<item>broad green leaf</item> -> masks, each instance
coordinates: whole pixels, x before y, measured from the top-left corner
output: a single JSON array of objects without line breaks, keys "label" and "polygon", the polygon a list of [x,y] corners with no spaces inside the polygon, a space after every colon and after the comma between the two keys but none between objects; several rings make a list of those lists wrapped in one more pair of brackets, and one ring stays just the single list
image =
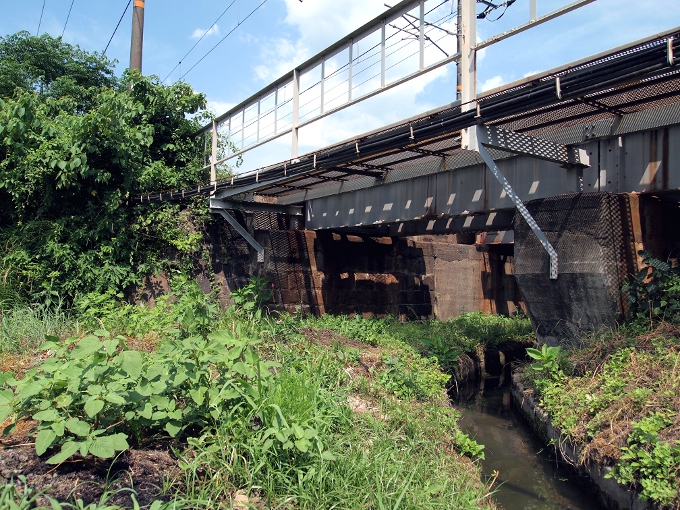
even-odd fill
[{"label": "broad green leaf", "polygon": [[91,444],[92,446],[93,440],[92,438],[88,438],[82,442],[80,448],[80,452],[81,456],[85,457],[88,454]]},{"label": "broad green leaf", "polygon": [[153,407],[150,403],[146,402],[143,408],[139,410],[138,409],[138,414],[144,418],[149,419],[151,419],[151,417],[153,413]]},{"label": "broad green leaf", "polygon": [[102,342],[103,348],[108,355],[110,356],[115,353],[116,353],[118,347],[120,343],[118,339],[113,339],[111,340],[107,340]]},{"label": "broad green leaf", "polygon": [[70,357],[73,359],[82,359],[98,351],[102,347],[102,343],[100,339],[95,336],[91,335],[83,338],[71,352]]},{"label": "broad green leaf", "polygon": [[94,398],[87,401],[84,406],[85,411],[91,418],[97,415],[103,408],[106,403],[98,398]]},{"label": "broad green leaf", "polygon": [[173,420],[166,423],[165,428],[165,429],[172,438],[177,437],[177,436],[182,429],[181,422]]},{"label": "broad green leaf", "polygon": [[231,367],[232,371],[249,378],[252,378],[256,376],[256,373],[254,369],[243,362],[237,362]]},{"label": "broad green leaf", "polygon": [[14,392],[10,389],[0,390],[0,405],[3,405],[11,403],[14,397]]},{"label": "broad green leaf", "polygon": [[156,363],[150,365],[146,372],[145,376],[149,381],[153,381],[157,377],[163,374],[168,369],[164,363]]},{"label": "broad green leaf", "polygon": [[37,435],[35,440],[35,444],[36,454],[39,456],[43,455],[47,450],[53,443],[57,436],[55,432],[51,429],[44,429],[39,431]]},{"label": "broad green leaf", "polygon": [[101,394],[104,388],[100,385],[96,384],[92,384],[88,386],[87,391],[90,395],[97,396]]},{"label": "broad green leaf", "polygon": [[116,451],[123,451],[129,449],[129,445],[127,441],[127,435],[123,433],[117,433],[108,437],[111,439],[113,446]]},{"label": "broad green leaf", "polygon": [[65,429],[65,422],[63,421],[58,421],[51,423],[51,425],[50,426],[57,436],[61,437],[64,435]]},{"label": "broad green leaf", "polygon": [[65,426],[68,430],[77,435],[82,436],[87,436],[90,432],[90,425],[86,422],[80,420],[76,418],[71,418],[65,422]]},{"label": "broad green leaf", "polygon": [[309,440],[302,438],[304,439],[299,439],[294,442],[294,443],[296,447],[300,452],[305,453],[308,451],[311,444]]},{"label": "broad green leaf", "polygon": [[298,439],[300,439],[304,438],[305,434],[305,432],[303,428],[299,425],[293,422],[292,427],[293,431],[295,435]]},{"label": "broad green leaf", "polygon": [[108,392],[104,398],[109,402],[114,403],[112,404],[123,405],[127,403],[127,402],[123,397],[118,394],[114,392]]},{"label": "broad green leaf", "polygon": [[321,454],[321,458],[325,460],[334,461],[337,459],[336,456],[329,451],[325,451]]},{"label": "broad green leaf", "polygon": [[37,382],[32,382],[34,383],[30,383],[23,387],[17,396],[17,400],[22,400],[26,398],[34,396],[40,393],[43,388],[42,384]]},{"label": "broad green leaf", "polygon": [[164,380],[160,380],[158,381],[152,382],[150,386],[151,386],[155,394],[163,393],[167,388],[167,385]]},{"label": "broad green leaf", "polygon": [[177,409],[173,411],[168,413],[168,417],[172,420],[180,420],[183,418],[183,414],[182,409]]},{"label": "broad green leaf", "polygon": [[118,357],[121,367],[129,377],[135,379],[140,376],[143,366],[143,359],[141,353],[137,351],[123,351]]},{"label": "broad green leaf", "polygon": [[12,412],[13,410],[11,406],[9,405],[1,405],[0,408],[0,423],[4,422]]},{"label": "broad green leaf", "polygon": [[542,352],[537,349],[533,348],[527,348],[526,351],[528,355],[534,359],[541,359],[544,357]]},{"label": "broad green leaf", "polygon": [[110,458],[114,456],[116,451],[113,442],[109,436],[104,436],[95,438],[90,446],[89,451],[92,455],[102,458]]},{"label": "broad green leaf", "polygon": [[170,400],[168,397],[156,396],[151,396],[149,400],[151,404],[155,407],[160,410],[164,410],[168,409],[168,407]]},{"label": "broad green leaf", "polygon": [[201,387],[196,390],[190,390],[189,393],[192,398],[197,405],[202,405],[204,401],[205,393],[207,389],[206,387]]},{"label": "broad green leaf", "polygon": [[69,406],[73,401],[73,397],[69,393],[65,392],[61,394],[55,399],[58,407],[64,408]]},{"label": "broad green leaf", "polygon": [[49,422],[59,420],[60,416],[59,412],[55,409],[51,408],[53,409],[48,409],[34,414],[32,417],[34,420],[42,422],[49,421]]},{"label": "broad green leaf", "polygon": [[166,418],[168,414],[166,411],[157,411],[153,413],[151,419],[154,420],[161,420]]},{"label": "broad green leaf", "polygon": [[46,463],[51,464],[59,464],[63,462],[69,458],[78,451],[81,445],[81,442],[68,441],[62,445],[61,451],[46,461]]},{"label": "broad green leaf", "polygon": [[144,380],[138,384],[136,388],[136,392],[142,396],[147,397],[155,393],[155,390],[148,381]]},{"label": "broad green leaf", "polygon": [[38,350],[42,351],[43,350],[54,350],[58,349],[61,345],[61,341],[59,337],[54,336],[46,335],[45,340],[40,346]]}]

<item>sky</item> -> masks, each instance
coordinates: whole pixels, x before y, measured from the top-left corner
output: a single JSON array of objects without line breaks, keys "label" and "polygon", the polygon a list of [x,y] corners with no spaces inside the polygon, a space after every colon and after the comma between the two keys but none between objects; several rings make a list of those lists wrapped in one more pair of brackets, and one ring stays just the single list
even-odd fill
[{"label": "sky", "polygon": [[[156,76],[168,83],[183,79],[197,91],[206,94],[210,108],[218,115],[245,99],[334,42],[387,10],[382,0],[146,0],[143,58],[143,74]],[[478,56],[477,89],[483,91],[645,37],[680,26],[680,0],[598,0],[584,7],[485,49]],[[89,51],[103,51],[109,43],[106,55],[117,60],[116,73],[122,72],[129,63],[132,6],[122,15],[129,0],[0,0],[0,36],[26,30],[33,34],[46,32]],[[450,64],[317,122],[300,131],[300,154],[308,152],[455,101],[456,73],[455,64]],[[516,0],[498,21],[490,21],[504,10],[499,9],[477,24],[478,40],[485,39],[529,20],[529,0]],[[244,155],[243,171],[278,162],[290,157],[290,134]],[[537,0],[539,16],[568,4],[572,0]],[[455,16],[446,26],[455,30]],[[450,1],[436,12],[451,8]],[[444,0],[428,0],[428,4],[439,4]]]}]

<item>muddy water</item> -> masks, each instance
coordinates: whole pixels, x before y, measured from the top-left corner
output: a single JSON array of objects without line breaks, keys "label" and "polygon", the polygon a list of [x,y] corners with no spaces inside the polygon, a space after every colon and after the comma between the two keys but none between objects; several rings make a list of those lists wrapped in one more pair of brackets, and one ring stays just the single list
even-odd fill
[{"label": "muddy water", "polygon": [[502,377],[486,379],[459,389],[452,399],[454,406],[462,415],[460,426],[479,443],[485,445],[485,460],[481,462],[484,473],[492,477],[498,471],[495,499],[498,505],[507,510],[596,510],[601,509],[590,494],[581,489],[577,481],[577,476],[548,453],[512,404],[509,382]]}]

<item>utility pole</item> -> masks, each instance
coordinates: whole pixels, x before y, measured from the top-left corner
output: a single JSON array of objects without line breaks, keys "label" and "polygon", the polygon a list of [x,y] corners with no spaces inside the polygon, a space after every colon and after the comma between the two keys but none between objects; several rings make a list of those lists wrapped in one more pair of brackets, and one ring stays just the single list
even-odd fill
[{"label": "utility pole", "polygon": [[[464,11],[463,0],[457,0],[457,51],[462,53],[463,41],[463,9]],[[459,60],[457,63],[457,81],[456,100],[459,101],[462,99],[462,69],[463,63]]]},{"label": "utility pole", "polygon": [[138,70],[141,74],[142,70],[142,59],[143,37],[145,0],[133,0],[134,3],[133,8],[132,33],[131,38],[130,63],[130,70]]}]

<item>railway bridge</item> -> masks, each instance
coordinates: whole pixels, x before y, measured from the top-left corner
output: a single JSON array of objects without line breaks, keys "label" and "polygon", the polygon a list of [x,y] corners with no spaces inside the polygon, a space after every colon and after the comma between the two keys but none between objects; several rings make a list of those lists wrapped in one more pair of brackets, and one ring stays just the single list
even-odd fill
[{"label": "railway bridge", "polygon": [[[626,307],[619,288],[640,266],[639,250],[649,249],[659,257],[677,257],[680,244],[680,51],[680,27],[480,94],[475,93],[475,51],[593,1],[578,1],[540,18],[533,11],[528,23],[474,46],[475,0],[460,0],[456,34],[429,20],[426,0],[404,0],[381,16],[313,58],[203,128],[207,144],[212,143],[210,182],[192,189],[170,190],[135,198],[141,202],[205,196],[212,211],[226,219],[224,231],[213,242],[232,252],[228,263],[215,252],[214,267],[231,288],[250,274],[266,275],[271,281],[278,306],[321,312],[393,313],[398,315],[452,317],[464,311],[483,310],[508,314],[522,308],[529,314],[542,340],[553,342],[615,322]],[[452,61],[459,67],[459,98],[448,105],[307,154],[297,155],[298,129],[367,97],[353,97],[352,81],[359,61],[358,41],[375,36],[380,70],[378,92]],[[228,160],[285,134],[292,137],[292,158],[251,172],[219,179],[219,170]],[[390,26],[413,32],[417,71],[387,82],[389,30]],[[340,55],[347,60],[348,94],[334,105],[323,95],[333,82],[329,62]],[[320,68],[320,105],[305,119],[300,117],[305,90],[300,79]],[[219,157],[220,139],[241,142],[236,152]],[[453,51],[443,43],[453,38]],[[405,28],[394,24],[405,18]]]}]

